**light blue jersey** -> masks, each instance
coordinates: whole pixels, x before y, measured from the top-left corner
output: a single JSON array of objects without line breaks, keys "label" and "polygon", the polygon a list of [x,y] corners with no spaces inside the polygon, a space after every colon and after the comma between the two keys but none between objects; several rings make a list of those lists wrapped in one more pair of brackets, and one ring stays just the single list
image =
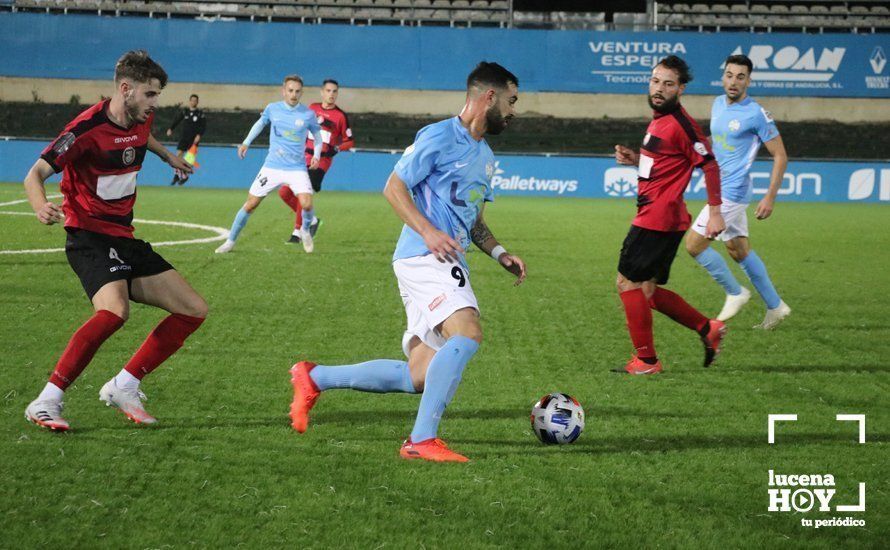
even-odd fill
[{"label": "light blue jersey", "polygon": [[[301,104],[291,107],[284,100],[266,105],[260,118],[251,129],[243,144],[248,146],[260,134],[265,126],[271,124],[269,150],[264,163],[264,167],[283,170],[307,170],[304,156],[307,133],[311,132],[316,143],[322,143],[321,128],[317,120],[317,115],[312,110]],[[316,156],[320,156],[321,148],[316,148]]]},{"label": "light blue jersey", "polygon": [[[476,221],[484,202],[494,200],[490,181],[494,173],[495,163],[493,152],[485,140],[475,140],[463,126],[457,116],[425,127],[417,133],[414,144],[408,147],[394,169],[397,176],[404,181],[411,191],[418,210],[426,216],[435,227],[454,238],[464,250],[469,250],[471,243],[470,232]],[[430,253],[421,236],[405,224],[396,247],[393,260],[425,255]],[[460,262],[466,267],[465,258],[461,257]]]},{"label": "light blue jersey", "polygon": [[737,203],[750,203],[752,195],[752,184],[749,172],[762,143],[768,142],[780,134],[771,115],[749,96],[735,104],[727,104],[727,97],[723,95],[715,98],[712,108],[710,126],[713,151],[720,169],[722,197]]}]

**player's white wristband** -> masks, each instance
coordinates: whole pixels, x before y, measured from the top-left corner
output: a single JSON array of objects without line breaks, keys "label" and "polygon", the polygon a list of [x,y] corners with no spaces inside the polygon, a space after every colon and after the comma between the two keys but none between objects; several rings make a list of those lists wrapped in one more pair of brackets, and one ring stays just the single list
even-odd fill
[{"label": "player's white wristband", "polygon": [[490,253],[491,256],[494,260],[499,261],[499,257],[506,252],[505,248],[501,245],[497,245]]}]

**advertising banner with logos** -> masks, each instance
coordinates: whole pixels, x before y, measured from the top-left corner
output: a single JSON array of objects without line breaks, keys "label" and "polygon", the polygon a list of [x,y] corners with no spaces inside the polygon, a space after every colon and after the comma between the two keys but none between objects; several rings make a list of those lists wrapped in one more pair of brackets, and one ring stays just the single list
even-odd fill
[{"label": "advertising banner with logos", "polygon": [[[636,195],[636,168],[616,165],[613,158],[513,155],[498,155],[491,181],[495,196],[516,196],[614,198],[633,199]],[[890,162],[790,161],[779,194],[779,200],[810,202],[890,203]],[[201,167],[189,180],[187,187],[238,188],[246,192],[263,162],[265,149],[253,148],[244,161],[237,158],[235,147],[201,146],[197,159]],[[380,192],[402,152],[344,152],[336,157],[333,166],[323,182],[325,191]],[[47,143],[27,140],[0,141],[0,182],[20,182]],[[172,178],[172,171],[153,154],[148,154],[138,178],[139,185],[167,185]],[[768,161],[756,161],[751,171],[755,201],[767,190],[772,164]],[[707,197],[701,171],[695,171],[686,195],[689,200],[703,200]],[[50,181],[59,181],[55,175]]]},{"label": "advertising banner with logos", "polygon": [[523,91],[636,94],[645,88],[651,67],[663,57],[672,53],[687,59],[696,76],[687,93],[711,95],[722,93],[719,80],[723,61],[729,54],[746,53],[755,65],[752,95],[820,97],[890,97],[890,68],[887,63],[890,41],[887,34],[826,34],[554,31],[514,29],[322,25],[67,15],[0,12],[0,76],[47,78],[111,79],[114,63],[121,53],[134,47],[133,37],[166,67],[172,81],[243,84],[278,84],[285,73],[299,72],[310,86],[332,76],[348,87],[432,90],[461,90],[468,73],[482,59],[500,62],[517,75]]}]

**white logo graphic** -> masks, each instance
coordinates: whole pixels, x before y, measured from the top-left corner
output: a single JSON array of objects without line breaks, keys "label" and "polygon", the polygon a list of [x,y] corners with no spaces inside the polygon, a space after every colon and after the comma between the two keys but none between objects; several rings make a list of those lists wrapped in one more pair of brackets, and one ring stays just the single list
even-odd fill
[{"label": "white logo graphic", "polygon": [[649,144],[648,143],[651,137],[651,135],[650,133],[646,133],[643,140],[643,145]]},{"label": "white logo graphic", "polygon": [[546,179],[535,177],[526,177],[514,174],[506,177],[500,175],[506,172],[498,166],[500,161],[495,161],[493,168],[493,175],[491,179],[491,185],[492,189],[517,191],[546,192],[554,193],[561,195],[577,191],[579,184],[578,180]]},{"label": "white logo graphic", "polygon": [[469,162],[462,163],[458,162],[455,162],[455,168],[459,169],[464,167],[468,166]]},{"label": "white logo graphic", "polygon": [[886,65],[887,59],[883,49],[881,46],[877,46],[873,51],[869,59],[872,68],[875,74],[879,74],[882,73]]},{"label": "white logo graphic", "polygon": [[765,87],[782,87],[795,88],[828,87],[828,83],[839,69],[846,51],[844,47],[822,48],[809,48],[802,51],[794,46],[783,46],[777,50],[771,45],[753,45],[745,52],[742,46],[737,46],[731,55],[745,54],[752,60],[754,71],[751,78]]},{"label": "white logo graphic", "polygon": [[325,120],[324,117],[320,116],[318,116],[317,119],[317,121],[319,125],[323,124],[324,120]]},{"label": "white logo graphic", "polygon": [[109,259],[113,259],[117,261],[121,264],[125,264],[125,263],[119,256],[115,248],[110,248],[109,251]]},{"label": "white logo graphic", "polygon": [[614,167],[606,170],[604,177],[604,190],[609,196],[618,197],[633,197],[637,195],[637,172],[634,168],[624,167]]},{"label": "white logo graphic", "polygon": [[[870,198],[873,194],[877,177],[876,169],[870,168],[866,168],[857,170],[851,174],[848,186],[848,200],[862,200]],[[881,169],[880,172],[879,200],[884,201],[890,201],[890,169]]]},{"label": "white logo graphic", "polygon": [[708,154],[707,147],[701,142],[696,142],[693,147],[696,152],[700,155],[703,156],[707,156]]},{"label": "white logo graphic", "polygon": [[136,153],[134,147],[127,147],[123,152],[122,156],[122,160],[125,165],[129,165],[133,163],[135,159]]},{"label": "white logo graphic", "polygon": [[305,121],[302,119],[299,118],[295,120],[295,125],[297,128],[301,128],[305,125]]},{"label": "white logo graphic", "polygon": [[198,118],[197,116],[193,116],[192,118],[193,122],[197,122]]},{"label": "white logo graphic", "polygon": [[489,162],[490,163],[487,163],[485,168],[486,178],[490,181],[494,175],[495,167],[493,163]]},{"label": "white logo graphic", "polygon": [[[828,473],[782,474],[770,469],[768,473],[768,512],[785,512],[804,513],[812,511],[832,512],[831,502],[837,493],[835,475]],[[800,518],[801,526],[819,529],[825,527],[865,526],[865,520],[850,516],[814,519]],[[858,485],[858,498],[855,504],[836,504],[832,511],[841,512],[866,512],[866,484],[861,481]],[[837,422],[858,422],[858,444],[865,444],[865,414],[836,414]],[[796,414],[769,414],[768,419],[768,444],[775,444],[775,427],[777,421],[795,422],[799,419]],[[848,494],[843,498],[852,498]]]},{"label": "white logo graphic", "polygon": [[736,119],[732,119],[728,124],[728,126],[729,130],[734,132],[739,130],[741,126],[740,121]]}]

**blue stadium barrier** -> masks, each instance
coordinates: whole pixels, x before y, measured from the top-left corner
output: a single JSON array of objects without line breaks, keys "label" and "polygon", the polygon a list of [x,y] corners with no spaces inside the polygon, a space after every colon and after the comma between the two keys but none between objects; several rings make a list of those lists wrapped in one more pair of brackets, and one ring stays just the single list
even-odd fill
[{"label": "blue stadium barrier", "polygon": [[[634,199],[636,192],[636,172],[633,168],[616,165],[613,159],[604,157],[587,157],[498,155],[492,182],[496,195]],[[790,161],[779,195],[779,201],[818,202],[890,203],[890,162],[800,161]],[[266,152],[265,148],[251,148],[245,160],[238,160],[235,147],[203,146],[198,155],[199,169],[187,183],[190,187],[247,189],[261,166]],[[360,151],[340,153],[325,180],[325,190],[336,191],[380,192],[400,153]],[[47,142],[24,140],[0,141],[0,181],[9,182],[21,181]],[[150,152],[138,179],[140,185],[167,185],[172,177],[171,169]],[[764,193],[769,183],[771,161],[756,161],[752,172],[755,186],[755,199]],[[703,200],[707,197],[702,176],[698,170],[693,176],[686,198]],[[59,181],[57,175],[50,181]]]},{"label": "blue stadium barrier", "polygon": [[723,93],[719,82],[723,60],[732,53],[746,53],[756,63],[752,95],[824,97],[890,97],[890,69],[887,62],[890,45],[887,34],[827,34],[549,31],[484,28],[393,27],[216,21],[0,12],[0,75],[43,78],[111,79],[115,59],[127,49],[145,48],[166,67],[173,81],[244,84],[277,84],[285,73],[298,73],[315,86],[328,77],[338,78],[345,86],[393,89],[460,90],[470,69],[482,59],[499,61],[518,75],[522,90],[635,94],[645,87],[651,67],[663,56],[673,53],[685,58],[698,76],[688,87],[688,93],[712,95]]}]

